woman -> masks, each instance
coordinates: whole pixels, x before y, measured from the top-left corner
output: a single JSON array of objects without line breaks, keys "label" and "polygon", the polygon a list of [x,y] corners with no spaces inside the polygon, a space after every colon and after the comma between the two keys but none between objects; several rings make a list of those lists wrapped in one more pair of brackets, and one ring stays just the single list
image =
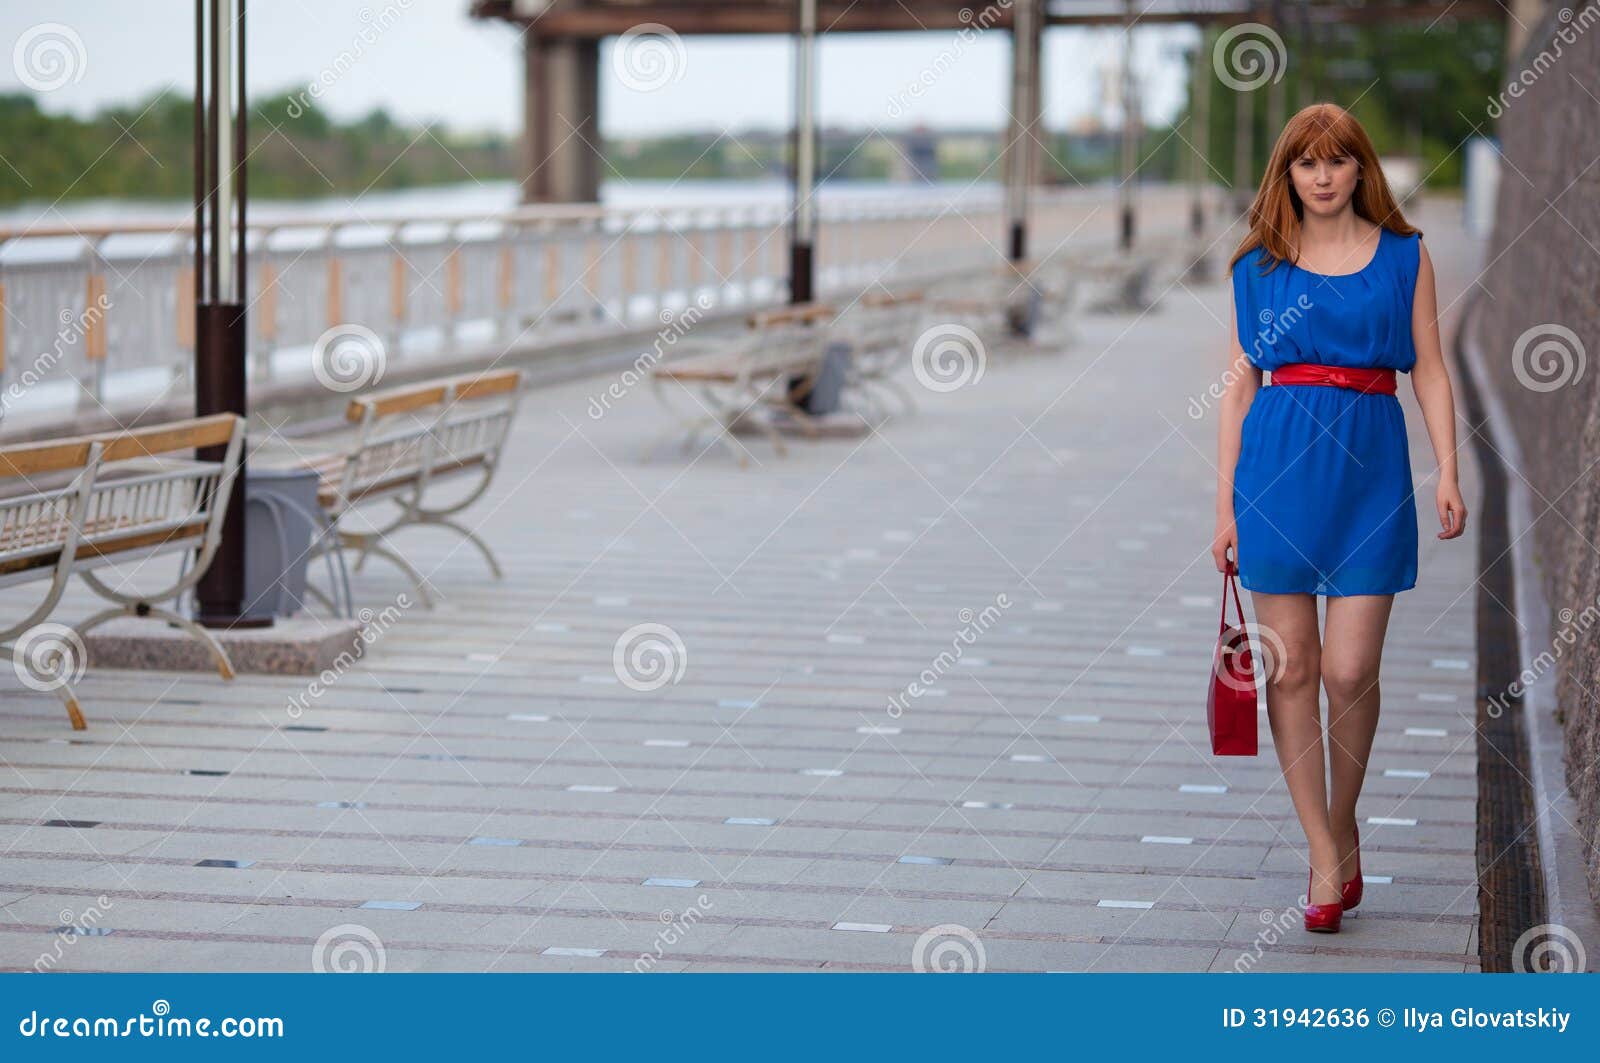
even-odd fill
[{"label": "woman", "polygon": [[[1405,221],[1386,183],[1370,140],[1354,117],[1326,102],[1306,108],[1291,118],[1276,144],[1248,216],[1249,228],[1231,263],[1234,300],[1232,362],[1221,407],[1214,558],[1220,572],[1237,563],[1238,580],[1250,592],[1267,657],[1266,694],[1274,746],[1310,851],[1305,929],[1336,933],[1342,912],[1360,903],[1362,891],[1356,809],[1379,716],[1379,663],[1394,594],[1416,585],[1417,522],[1404,417],[1395,393],[1396,372],[1409,372],[1437,462],[1438,539],[1454,539],[1464,532],[1466,512],[1458,485],[1453,396],[1439,341],[1433,268],[1419,232]],[[1319,681],[1327,696],[1331,786],[1325,777]],[[1319,639],[1317,595],[1327,598],[1325,629]]]}]

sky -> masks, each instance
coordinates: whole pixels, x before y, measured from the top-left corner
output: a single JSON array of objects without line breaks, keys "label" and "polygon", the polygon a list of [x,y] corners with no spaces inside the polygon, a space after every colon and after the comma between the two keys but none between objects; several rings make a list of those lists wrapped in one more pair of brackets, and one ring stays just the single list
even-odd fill
[{"label": "sky", "polygon": [[[340,119],[357,117],[380,105],[406,121],[441,120],[455,129],[513,132],[521,128],[521,52],[518,34],[510,25],[470,19],[465,0],[258,0],[250,6],[248,65],[252,94],[302,90],[319,83],[318,103]],[[45,6],[33,0],[0,0],[0,44],[11,61],[0,60],[0,92],[32,92],[47,111],[86,115],[107,104],[127,104],[169,87],[188,93],[193,81],[193,0],[79,0]],[[918,34],[825,35],[819,47],[819,113],[824,124],[860,128],[996,128],[1006,116],[1009,35],[997,30],[960,37],[951,30]],[[777,37],[691,37],[666,44],[639,37],[623,50],[615,38],[604,43],[601,56],[601,127],[608,137],[713,129],[783,128],[791,117],[791,44]],[[1115,119],[1096,89],[1100,71],[1114,68],[1122,46],[1117,32],[1063,27],[1045,35],[1045,115],[1047,126],[1060,129],[1092,113]],[[1182,105],[1184,72],[1173,53],[1194,39],[1193,29],[1154,25],[1136,35],[1136,60],[1150,121],[1168,118]]]}]

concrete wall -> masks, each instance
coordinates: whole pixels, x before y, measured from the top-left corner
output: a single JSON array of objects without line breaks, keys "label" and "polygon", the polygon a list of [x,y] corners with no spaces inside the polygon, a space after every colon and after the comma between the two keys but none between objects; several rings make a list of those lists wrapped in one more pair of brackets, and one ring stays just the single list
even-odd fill
[{"label": "concrete wall", "polygon": [[1578,829],[1586,844],[1590,895],[1600,897],[1600,637],[1600,364],[1600,283],[1600,0],[1575,4],[1565,21],[1554,11],[1532,31],[1521,55],[1508,61],[1505,83],[1519,86],[1485,107],[1501,138],[1504,153],[1496,222],[1478,310],[1478,333],[1495,388],[1513,421],[1523,456],[1522,474],[1534,490],[1536,521],[1533,546],[1552,612],[1549,666],[1558,669],[1558,693],[1565,738],[1568,782],[1579,811]]}]

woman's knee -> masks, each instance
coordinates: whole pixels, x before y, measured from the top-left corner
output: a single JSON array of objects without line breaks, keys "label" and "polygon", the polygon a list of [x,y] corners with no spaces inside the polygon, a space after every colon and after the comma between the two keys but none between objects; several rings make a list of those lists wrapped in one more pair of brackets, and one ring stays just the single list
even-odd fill
[{"label": "woman's knee", "polygon": [[1326,655],[1321,662],[1321,680],[1331,702],[1348,703],[1357,700],[1376,687],[1378,680],[1378,667],[1365,661]]},{"label": "woman's knee", "polygon": [[1296,692],[1315,687],[1319,676],[1319,650],[1315,645],[1303,646],[1267,647],[1270,660],[1264,661],[1269,686],[1287,692]]}]

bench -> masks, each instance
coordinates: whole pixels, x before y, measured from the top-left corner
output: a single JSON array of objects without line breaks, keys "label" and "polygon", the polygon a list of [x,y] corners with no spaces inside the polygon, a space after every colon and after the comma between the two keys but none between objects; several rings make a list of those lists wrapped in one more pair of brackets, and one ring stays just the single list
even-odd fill
[{"label": "bench", "polygon": [[1068,316],[1074,305],[1078,283],[1077,272],[1060,259],[1053,259],[1040,263],[1029,261],[1007,262],[987,272],[944,279],[927,292],[926,300],[930,309],[951,323],[964,325],[993,339],[1033,336],[1046,321],[1058,321]]},{"label": "bench", "polygon": [[[390,561],[413,583],[424,606],[435,604],[425,576],[392,544],[393,535],[408,527],[435,526],[452,530],[477,549],[495,578],[502,578],[502,569],[489,546],[477,533],[454,518],[486,493],[498,468],[522,392],[522,373],[514,368],[437,379],[358,396],[347,403],[341,429],[320,434],[290,435],[275,441],[252,459],[272,465],[310,467],[319,474],[318,500],[326,526],[312,550],[315,557],[333,549],[354,549],[358,572],[369,555]],[[352,516],[380,505],[393,505],[398,511],[364,529],[351,528]],[[313,587],[307,591],[338,611],[332,599]],[[461,492],[447,501],[439,501],[440,488]]]},{"label": "bench", "polygon": [[[799,406],[821,364],[836,310],[826,304],[807,304],[759,312],[748,317],[746,330],[714,349],[689,355],[651,368],[651,387],[663,407],[680,423],[671,433],[684,432],[683,450],[688,451],[708,428],[716,432],[716,440],[729,449],[743,466],[748,465],[748,454],[731,440],[734,427],[762,409],[779,411],[803,427],[810,423],[808,414]],[[763,420],[760,427],[781,457],[788,451],[775,424]],[[672,400],[671,395],[689,396],[693,409]]]},{"label": "bench", "polygon": [[909,391],[894,379],[894,373],[907,363],[923,328],[928,306],[923,292],[891,293],[878,291],[867,293],[839,318],[836,330],[850,344],[851,354],[847,391],[852,400],[860,403],[869,419],[879,423],[892,414],[908,414],[915,411],[915,403]]},{"label": "bench", "polygon": [[[244,419],[233,415],[219,415],[110,434],[61,439],[0,449],[0,588],[36,582],[46,585],[38,603],[23,620],[0,631],[0,645],[12,649],[31,686],[53,690],[62,698],[74,730],[87,726],[72,688],[73,674],[84,666],[81,637],[97,626],[120,617],[153,618],[176,626],[206,645],[225,680],[235,675],[227,653],[210,632],[163,603],[174,603],[191,590],[207,570],[221,541],[222,522],[237,475],[244,438]],[[73,573],[112,605],[72,628],[42,624],[57,606]],[[131,581],[145,581],[148,561],[169,555],[186,558],[175,577],[157,582],[154,590],[140,590]],[[192,451],[221,447],[221,461],[203,460]],[[115,580],[109,570],[120,565],[137,566],[129,576]]]}]

